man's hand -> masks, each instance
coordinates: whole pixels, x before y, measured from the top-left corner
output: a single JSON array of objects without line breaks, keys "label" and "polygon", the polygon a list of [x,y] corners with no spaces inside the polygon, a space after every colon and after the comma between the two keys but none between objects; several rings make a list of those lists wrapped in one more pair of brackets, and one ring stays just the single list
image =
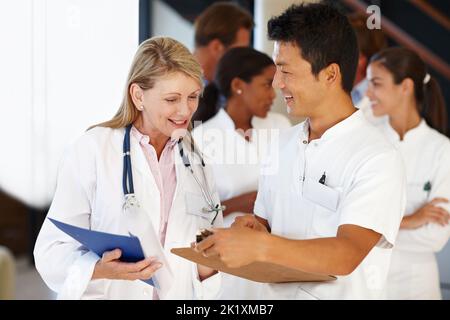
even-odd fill
[{"label": "man's hand", "polygon": [[232,225],[232,227],[245,227],[253,229],[257,231],[268,232],[268,222],[261,218],[258,219],[255,215],[246,215],[244,216],[240,216],[236,218]]},{"label": "man's hand", "polygon": [[195,249],[206,257],[218,255],[228,268],[236,268],[247,265],[255,261],[262,261],[265,250],[264,242],[268,234],[265,228],[266,232],[257,231],[247,227],[242,227],[236,226],[228,229],[212,229],[213,235],[210,236],[196,245]]}]

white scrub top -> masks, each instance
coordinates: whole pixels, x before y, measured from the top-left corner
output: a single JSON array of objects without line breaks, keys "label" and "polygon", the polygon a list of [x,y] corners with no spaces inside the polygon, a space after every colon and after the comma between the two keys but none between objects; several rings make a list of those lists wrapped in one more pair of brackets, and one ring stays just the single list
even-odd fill
[{"label": "white scrub top", "polygon": [[[195,128],[193,136],[199,148],[212,165],[214,177],[221,202],[243,194],[257,190],[261,159],[266,155],[268,146],[272,139],[278,139],[280,133],[279,129],[288,128],[292,125],[287,118],[279,113],[269,112],[266,118],[253,117],[252,122],[253,129],[250,141],[245,140],[243,135],[237,132],[233,121],[224,109],[220,109],[216,115],[202,125]],[[223,287],[221,299],[255,299],[259,298],[262,284],[229,275],[224,273],[222,282]],[[236,212],[224,217],[224,226],[231,226],[237,216],[244,213]]]},{"label": "white scrub top", "polygon": [[[255,214],[267,220],[273,234],[292,239],[309,239],[336,236],[338,227],[344,224],[351,224],[374,230],[382,235],[380,241],[369,253],[359,266],[349,276],[339,276],[336,281],[317,283],[304,283],[272,284],[266,285],[262,294],[261,299],[378,299],[383,297],[392,247],[397,234],[405,204],[405,179],[404,170],[400,155],[378,130],[367,121],[361,111],[357,111],[349,117],[327,130],[320,138],[308,142],[309,124],[308,120],[292,128],[283,131],[277,148],[273,148],[261,172],[258,194],[254,210]],[[325,171],[326,177],[325,185],[318,183]]]},{"label": "white scrub top", "polygon": [[[401,154],[405,164],[407,180],[407,200],[405,215],[411,215],[418,209],[435,198],[440,197],[450,199],[450,139],[428,126],[424,120],[415,128],[407,132],[401,142],[399,136],[386,120],[378,126],[389,140],[397,147]],[[391,268],[389,273],[387,291],[389,299],[441,299],[441,294],[439,286],[439,276],[435,253],[441,250],[447,242],[450,236],[450,224],[444,227],[434,223],[430,223],[416,229],[401,229],[398,234],[392,257]],[[438,204],[450,212],[450,204]]]}]

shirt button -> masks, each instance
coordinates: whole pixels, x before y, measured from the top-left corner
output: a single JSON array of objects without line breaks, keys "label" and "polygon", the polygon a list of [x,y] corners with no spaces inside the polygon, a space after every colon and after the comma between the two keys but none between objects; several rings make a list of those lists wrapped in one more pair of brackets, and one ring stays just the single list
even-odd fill
[{"label": "shirt button", "polygon": [[309,142],[307,140],[303,140],[303,144],[307,144]]}]

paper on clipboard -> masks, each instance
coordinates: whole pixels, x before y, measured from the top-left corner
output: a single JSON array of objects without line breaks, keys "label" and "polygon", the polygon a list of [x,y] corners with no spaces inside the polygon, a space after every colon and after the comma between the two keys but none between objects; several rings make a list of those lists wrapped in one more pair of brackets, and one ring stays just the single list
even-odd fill
[{"label": "paper on clipboard", "polygon": [[171,288],[173,283],[173,274],[169,263],[164,252],[164,248],[163,248],[152,224],[148,218],[148,214],[139,207],[135,206],[125,210],[126,218],[125,222],[127,230],[131,233],[139,236],[145,257],[152,256],[158,258],[156,259],[164,265],[156,271],[154,277],[158,283],[159,287],[158,294],[160,299],[164,299]]},{"label": "paper on clipboard", "polygon": [[232,268],[226,267],[220,259],[216,256],[208,258],[197,252],[192,248],[175,248],[170,251],[174,254],[196,263],[210,267],[220,271],[226,273],[253,281],[265,283],[305,282],[314,282],[331,281],[336,280],[335,276],[310,273],[305,272],[279,265],[271,263],[255,262],[239,268]]}]

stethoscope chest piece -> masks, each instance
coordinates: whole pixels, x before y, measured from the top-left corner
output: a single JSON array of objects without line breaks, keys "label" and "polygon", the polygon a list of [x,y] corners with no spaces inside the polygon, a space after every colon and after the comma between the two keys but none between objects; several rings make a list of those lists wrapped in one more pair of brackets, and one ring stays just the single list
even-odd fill
[{"label": "stethoscope chest piece", "polygon": [[125,199],[123,207],[123,209],[139,208],[140,206],[138,201],[134,193],[128,193],[130,194],[125,194]]}]

